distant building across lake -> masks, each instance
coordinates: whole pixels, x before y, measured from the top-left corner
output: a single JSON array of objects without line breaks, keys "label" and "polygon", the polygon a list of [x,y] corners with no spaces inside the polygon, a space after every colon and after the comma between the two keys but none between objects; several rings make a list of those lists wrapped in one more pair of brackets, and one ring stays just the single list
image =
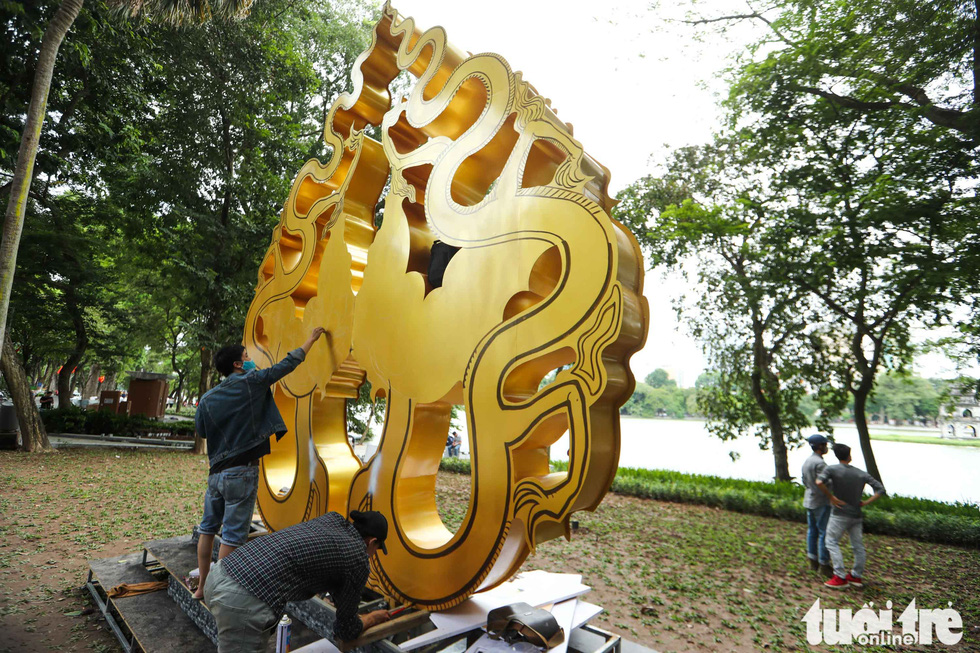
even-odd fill
[{"label": "distant building across lake", "polygon": [[952,412],[945,412],[940,419],[941,436],[947,438],[977,438],[980,427],[980,404],[973,393],[956,394],[952,397],[955,402]]}]

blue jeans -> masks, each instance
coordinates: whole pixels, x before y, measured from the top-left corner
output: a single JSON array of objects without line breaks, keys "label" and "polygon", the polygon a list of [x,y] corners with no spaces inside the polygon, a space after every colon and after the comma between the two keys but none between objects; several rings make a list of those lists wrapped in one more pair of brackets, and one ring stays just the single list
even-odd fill
[{"label": "blue jeans", "polygon": [[828,522],[831,512],[831,507],[829,504],[818,508],[807,509],[808,530],[807,535],[807,555],[810,560],[818,560],[823,565],[830,564],[830,555],[825,542]]},{"label": "blue jeans", "polygon": [[243,545],[247,540],[257,495],[259,467],[255,466],[236,466],[208,476],[208,486],[204,502],[204,515],[198,530],[202,534],[216,535],[221,528],[221,542],[228,546],[235,547]]}]

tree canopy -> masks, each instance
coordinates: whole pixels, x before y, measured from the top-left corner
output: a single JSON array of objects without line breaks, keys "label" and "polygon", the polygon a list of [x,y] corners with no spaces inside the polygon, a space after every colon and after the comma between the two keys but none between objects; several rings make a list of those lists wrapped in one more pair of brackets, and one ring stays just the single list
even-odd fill
[{"label": "tree canopy", "polygon": [[[228,3],[164,2],[144,3],[135,17],[119,16],[118,3],[90,2],[81,9],[55,68],[31,187],[11,309],[11,334],[32,382],[48,384],[59,367],[59,395],[66,397],[98,369],[97,377],[136,368],[175,372],[182,396],[201,394],[214,380],[211,358],[214,347],[238,340],[255,284],[258,268],[296,171],[311,156],[324,156],[322,130],[327,107],[347,88],[353,60],[366,45],[371,8],[354,2],[268,0],[255,4],[247,20],[214,20],[196,24]],[[57,2],[2,4],[0,14],[13,38],[0,45],[0,174],[11,177],[31,95],[33,64]],[[143,19],[168,8],[199,12],[181,28]]]},{"label": "tree canopy", "polygon": [[[637,181],[620,195],[619,217],[640,234],[653,266],[696,270],[699,298],[683,309],[690,329],[705,347],[718,391],[702,393],[707,415],[717,415],[718,434],[728,438],[762,422],[764,439],[786,426],[796,434],[810,419],[798,407],[807,393],[817,390],[823,416],[842,410],[851,396],[861,444],[869,472],[880,478],[867,430],[868,403],[883,369],[906,370],[911,360],[914,329],[957,321],[968,335],[977,322],[957,317],[976,299],[978,226],[976,203],[976,137],[980,58],[978,18],[974,3],[835,3],[824,0],[785,0],[768,4],[765,10],[706,15],[692,10],[688,23],[703,31],[723,28],[739,20],[762,24],[766,34],[737,56],[730,70],[725,122],[712,143],[672,153],[659,174]],[[778,440],[772,439],[780,476]]]}]

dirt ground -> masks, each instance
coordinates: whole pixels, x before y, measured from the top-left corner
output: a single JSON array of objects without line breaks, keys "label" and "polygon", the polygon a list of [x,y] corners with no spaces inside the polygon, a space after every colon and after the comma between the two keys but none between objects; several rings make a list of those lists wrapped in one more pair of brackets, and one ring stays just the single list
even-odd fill
[{"label": "dirt ground", "polygon": [[[869,554],[866,588],[841,592],[825,588],[804,563],[803,525],[707,508],[609,495],[595,513],[580,513],[571,543],[561,540],[544,543],[524,567],[582,574],[584,583],[594,588],[585,598],[606,608],[592,623],[661,651],[709,651],[808,650],[802,617],[818,597],[822,608],[859,608],[868,601],[880,607],[890,600],[901,610],[914,598],[919,608],[946,608],[948,601],[963,617],[963,640],[958,646],[905,647],[900,650],[980,651],[980,551],[873,535],[864,537]],[[205,458],[184,453],[99,449],[74,449],[41,456],[0,451],[0,651],[116,651],[120,648],[81,589],[86,579],[89,559],[139,551],[143,541],[188,533],[197,521],[207,470]],[[438,505],[448,526],[460,523],[468,500],[469,476],[440,474]],[[852,650],[897,650],[866,645]]]}]

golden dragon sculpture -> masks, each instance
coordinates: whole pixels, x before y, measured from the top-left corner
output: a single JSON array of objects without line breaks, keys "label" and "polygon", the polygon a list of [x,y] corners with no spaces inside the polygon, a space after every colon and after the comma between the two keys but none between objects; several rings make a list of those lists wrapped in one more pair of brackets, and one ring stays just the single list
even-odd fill
[{"label": "golden dragon sculpture", "polygon": [[[448,608],[511,577],[538,543],[568,534],[570,514],[597,506],[613,481],[619,458],[619,409],[635,387],[627,362],[645,341],[649,310],[642,294],[643,260],[634,236],[610,216],[609,171],[589,156],[542,96],[497,54],[470,55],[452,46],[440,26],[424,31],[386,4],[367,50],[354,62],[353,92],[339,96],[328,114],[323,135],[333,154],[326,166],[313,159],[299,171],[263,263],[245,329],[245,343],[260,367],[276,362],[317,324],[329,329],[327,344],[314,346],[307,363],[276,385],[275,398],[291,430],[263,460],[258,506],[269,528],[278,529],[332,510],[375,509],[389,518],[388,555],[373,559],[371,583],[386,596],[433,610]],[[445,527],[436,508],[435,484],[454,405],[464,407],[471,459],[472,491],[464,522],[454,533]],[[356,396],[366,377],[385,404],[384,428],[376,454],[362,466],[348,442],[345,403]],[[457,248],[437,288],[426,276],[435,240]],[[567,432],[569,470],[551,473],[548,448]],[[415,81],[406,97],[393,100],[388,87],[403,70]],[[383,220],[376,230],[374,214],[386,186]],[[381,143],[368,135],[380,128]]]}]

